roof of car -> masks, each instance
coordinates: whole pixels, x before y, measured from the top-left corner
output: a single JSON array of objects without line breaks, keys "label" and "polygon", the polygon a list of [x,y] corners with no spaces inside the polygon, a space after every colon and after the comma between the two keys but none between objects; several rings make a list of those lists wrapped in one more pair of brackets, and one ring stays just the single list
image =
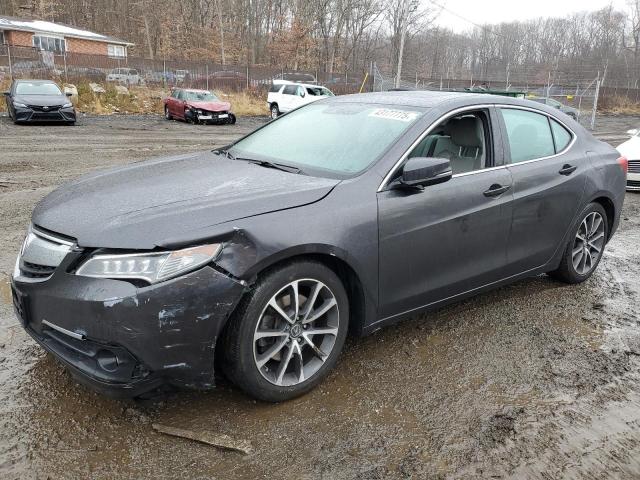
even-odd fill
[{"label": "roof of car", "polygon": [[283,80],[276,80],[272,83],[275,85],[280,85],[278,86],[286,85],[290,85],[301,86],[307,88],[327,88],[327,87],[317,84],[310,84],[298,82]]},{"label": "roof of car", "polygon": [[[488,95],[480,95],[463,92],[425,91],[393,91],[377,92],[357,94],[335,97],[333,101],[341,101],[398,105],[422,107],[431,107],[449,100],[458,99],[464,97],[491,97]],[[497,97],[492,97],[492,103],[495,103]]]},{"label": "roof of car", "polygon": [[190,92],[199,93],[211,93],[211,90],[200,89],[188,88],[179,87],[175,87],[171,90],[178,90]]},{"label": "roof of car", "polygon": [[38,83],[40,84],[51,83],[55,84],[56,82],[51,80],[41,79],[17,79],[13,81],[17,84],[18,83]]},{"label": "roof of car", "polygon": [[438,91],[416,90],[418,91],[397,91],[377,92],[357,94],[332,97],[329,101],[336,102],[347,102],[370,103],[387,105],[408,106],[431,108],[449,102],[453,103],[462,99],[468,99],[470,104],[478,104],[482,103],[491,104],[504,104],[527,105],[526,101],[510,97],[466,92]]}]

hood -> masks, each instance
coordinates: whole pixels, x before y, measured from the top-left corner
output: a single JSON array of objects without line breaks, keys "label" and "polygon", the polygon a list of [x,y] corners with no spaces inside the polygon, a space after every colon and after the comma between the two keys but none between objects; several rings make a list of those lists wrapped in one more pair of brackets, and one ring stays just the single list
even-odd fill
[{"label": "hood", "polygon": [[618,152],[625,157],[630,160],[640,159],[640,137],[634,136],[629,139],[617,147]]},{"label": "hood", "polygon": [[[81,247],[92,247],[146,249],[202,238],[202,231],[225,222],[313,203],[325,197],[339,181],[289,173],[243,161],[228,159],[211,151],[147,161],[91,174],[63,186],[48,195],[36,206],[32,218],[34,224],[47,230],[75,238]],[[191,231],[195,237],[188,238]]]},{"label": "hood", "polygon": [[216,112],[223,111],[229,111],[231,107],[231,104],[227,102],[205,101],[200,102],[198,101],[190,101],[186,104],[193,107],[199,109]]},{"label": "hood", "polygon": [[13,97],[13,101],[21,103],[28,105],[43,106],[58,106],[63,105],[71,101],[64,95],[17,95]]}]

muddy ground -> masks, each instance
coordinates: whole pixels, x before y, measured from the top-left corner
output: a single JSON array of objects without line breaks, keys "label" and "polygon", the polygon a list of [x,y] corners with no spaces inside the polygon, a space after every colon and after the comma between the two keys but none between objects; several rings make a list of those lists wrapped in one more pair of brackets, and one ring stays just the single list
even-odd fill
[{"label": "muddy ground", "polygon": [[[83,117],[76,127],[17,127],[0,117],[0,404],[0,478],[247,478],[320,479],[445,478],[636,478],[640,477],[640,194],[627,194],[621,225],[594,277],[580,286],[566,286],[542,275],[384,330],[364,339],[351,339],[335,371],[318,388],[300,399],[277,405],[256,403],[222,381],[218,389],[210,393],[184,392],[153,401],[139,402],[109,400],[75,384],[64,370],[20,329],[11,309],[8,278],[34,204],[60,183],[90,170],[164,154],[203,149],[225,143],[260,124],[262,120],[241,119],[236,126],[197,127],[148,117]],[[154,422],[200,431],[223,433],[252,442],[256,452],[247,456],[156,433],[151,426]],[[624,138],[619,133],[640,124],[640,118],[601,118],[597,134],[616,145]]]}]

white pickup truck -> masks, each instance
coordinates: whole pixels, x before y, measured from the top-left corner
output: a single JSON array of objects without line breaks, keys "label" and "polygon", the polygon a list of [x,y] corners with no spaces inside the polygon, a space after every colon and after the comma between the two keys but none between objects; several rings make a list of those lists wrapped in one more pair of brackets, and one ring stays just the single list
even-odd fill
[{"label": "white pickup truck", "polygon": [[269,90],[267,102],[273,119],[277,118],[281,113],[285,113],[306,104],[328,97],[335,96],[332,92],[325,87],[317,85],[290,82],[288,81],[276,80]]}]

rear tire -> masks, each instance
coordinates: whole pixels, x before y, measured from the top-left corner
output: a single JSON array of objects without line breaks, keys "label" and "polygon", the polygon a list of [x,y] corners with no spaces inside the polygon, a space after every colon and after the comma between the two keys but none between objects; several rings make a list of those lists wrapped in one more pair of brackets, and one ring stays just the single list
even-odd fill
[{"label": "rear tire", "polygon": [[233,383],[252,397],[269,402],[278,402],[294,398],[307,392],[323,380],[336,363],[346,338],[349,320],[349,307],[348,296],[342,283],[335,273],[323,264],[312,261],[294,261],[271,271],[260,278],[254,287],[241,302],[229,323],[224,335],[222,367],[226,375]]},{"label": "rear tire", "polygon": [[165,119],[168,120],[172,120],[173,117],[172,116],[168,108],[169,107],[165,105],[164,110]]},{"label": "rear tire", "polygon": [[272,119],[277,119],[280,114],[279,108],[277,104],[275,102],[273,105],[272,103],[270,110]]},{"label": "rear tire", "polygon": [[597,203],[590,203],[583,210],[578,218],[578,222],[572,229],[558,269],[548,273],[552,277],[569,284],[577,284],[586,281],[593,273],[601,260],[609,232],[608,218],[603,207]]}]

